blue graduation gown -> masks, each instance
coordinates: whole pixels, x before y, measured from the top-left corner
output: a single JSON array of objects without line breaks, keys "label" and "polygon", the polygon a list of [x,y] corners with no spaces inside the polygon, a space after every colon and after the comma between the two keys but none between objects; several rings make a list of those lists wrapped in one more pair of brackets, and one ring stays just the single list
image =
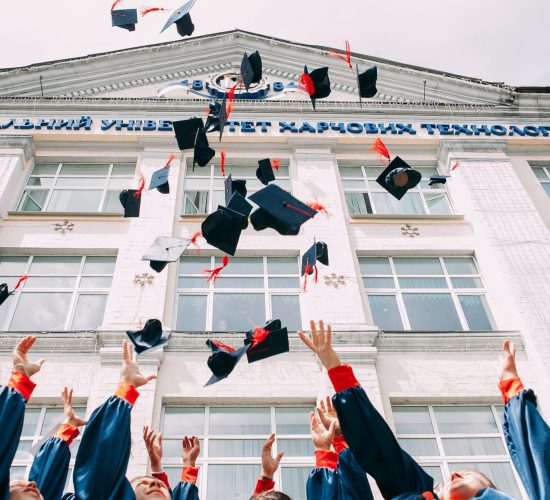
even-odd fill
[{"label": "blue graduation gown", "polygon": [[172,492],[172,500],[199,500],[199,494],[197,486],[191,482],[180,482]]},{"label": "blue graduation gown", "polygon": [[[481,490],[470,500],[516,500],[511,497],[503,493],[490,488],[485,489]],[[425,498],[421,495],[415,493],[413,494],[406,494],[400,495],[392,500],[425,500]],[[433,496],[437,499],[439,497]]]},{"label": "blue graduation gown", "polygon": [[70,459],[71,456],[69,447],[65,441],[58,437],[50,437],[40,448],[34,459],[29,475],[29,481],[35,481],[37,486],[45,500],[60,500],[62,497],[67,478]]},{"label": "blue graduation gown", "polygon": [[306,484],[307,500],[338,500],[341,496],[341,486],[338,479],[336,470],[337,466],[338,455],[334,452],[330,451],[322,451],[318,450],[316,453],[316,467],[311,471]]}]

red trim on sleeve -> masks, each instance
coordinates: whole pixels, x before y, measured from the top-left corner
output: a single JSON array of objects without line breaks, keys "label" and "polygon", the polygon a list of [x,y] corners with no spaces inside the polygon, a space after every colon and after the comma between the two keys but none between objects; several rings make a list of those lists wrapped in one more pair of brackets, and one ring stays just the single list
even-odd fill
[{"label": "red trim on sleeve", "polygon": [[422,493],[422,497],[426,500],[435,500],[435,498],[432,492],[428,491]]},{"label": "red trim on sleeve", "polygon": [[128,383],[124,382],[120,382],[116,391],[114,395],[126,401],[133,406],[135,402],[139,396],[139,393],[134,386]]},{"label": "red trim on sleeve", "polygon": [[354,375],[352,367],[349,365],[340,365],[336,367],[329,370],[328,374],[336,392],[340,392],[347,389],[360,386],[359,382],[357,380]]},{"label": "red trim on sleeve", "polygon": [[56,433],[55,437],[62,439],[69,447],[73,441],[81,433],[77,427],[67,423],[60,425]]},{"label": "red trim on sleeve", "polygon": [[196,483],[199,471],[199,467],[186,466],[188,467],[183,467],[181,477],[181,481],[184,482],[190,482],[194,484]]},{"label": "red trim on sleeve", "polygon": [[337,470],[338,457],[338,453],[328,450],[315,450],[316,462],[316,467],[321,468],[329,468],[333,470]]},{"label": "red trim on sleeve", "polygon": [[157,479],[163,482],[168,489],[171,489],[168,478],[167,474],[163,471],[161,472],[152,472],[152,476]]},{"label": "red trim on sleeve", "polygon": [[19,392],[27,402],[29,400],[34,389],[36,385],[25,373],[21,372],[17,372],[13,371],[11,377],[8,383],[8,387],[12,388]]},{"label": "red trim on sleeve", "polygon": [[342,433],[341,435],[336,436],[333,441],[332,444],[333,447],[338,454],[345,449],[349,447]]},{"label": "red trim on sleeve", "polygon": [[273,490],[275,486],[275,481],[271,480],[258,479],[256,485],[253,495],[255,495]]},{"label": "red trim on sleeve", "polygon": [[524,387],[519,377],[510,377],[499,381],[499,388],[503,397],[504,405],[512,398],[524,390]]}]

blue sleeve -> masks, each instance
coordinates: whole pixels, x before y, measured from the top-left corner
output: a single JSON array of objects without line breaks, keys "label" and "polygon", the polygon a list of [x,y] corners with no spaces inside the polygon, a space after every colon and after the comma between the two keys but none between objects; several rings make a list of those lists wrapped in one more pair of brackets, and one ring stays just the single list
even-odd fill
[{"label": "blue sleeve", "polygon": [[351,451],[362,469],[374,478],[384,498],[392,498],[405,493],[416,493],[420,494],[426,491],[433,492],[433,479],[401,448],[391,430],[383,418],[374,407],[361,387],[357,386],[336,393],[333,397],[333,403],[337,413],[342,431]]},{"label": "blue sleeve", "polygon": [[505,407],[504,420],[504,435],[511,458],[530,499],[545,499],[550,498],[550,429],[538,411],[536,405],[536,397],[532,390],[525,390],[509,400]]},{"label": "blue sleeve", "polygon": [[339,453],[339,458],[337,472],[339,480],[341,484],[342,493],[344,498],[352,500],[373,500],[373,497],[366,473],[361,467],[350,450],[346,448]]},{"label": "blue sleeve", "polygon": [[173,491],[171,496],[172,500],[199,500],[199,494],[197,486],[191,482],[180,482]]},{"label": "blue sleeve", "polygon": [[58,500],[62,498],[63,493],[66,482],[71,454],[66,442],[57,437],[51,437],[42,445],[34,459],[29,475],[29,481],[35,481],[41,493],[45,500]]},{"label": "blue sleeve", "polygon": [[337,500],[340,498],[343,500],[345,497],[339,495],[340,487],[338,480],[336,471],[326,467],[315,467],[311,472],[308,478],[306,486],[307,500]]}]

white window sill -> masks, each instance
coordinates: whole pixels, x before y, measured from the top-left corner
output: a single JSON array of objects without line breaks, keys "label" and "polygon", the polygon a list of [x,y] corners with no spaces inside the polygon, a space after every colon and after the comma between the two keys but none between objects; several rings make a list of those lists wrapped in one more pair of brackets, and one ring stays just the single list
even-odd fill
[{"label": "white window sill", "polygon": [[2,218],[5,220],[34,220],[38,218],[57,220],[61,219],[89,218],[124,219],[123,214],[118,213],[100,212],[102,213],[94,212],[29,212],[7,211],[7,217]]},{"label": "white window sill", "polygon": [[408,220],[431,221],[431,220],[438,221],[463,221],[465,217],[462,215],[413,215],[405,214],[401,215],[397,214],[355,214],[348,219],[352,223],[360,223],[364,221],[383,220]]}]

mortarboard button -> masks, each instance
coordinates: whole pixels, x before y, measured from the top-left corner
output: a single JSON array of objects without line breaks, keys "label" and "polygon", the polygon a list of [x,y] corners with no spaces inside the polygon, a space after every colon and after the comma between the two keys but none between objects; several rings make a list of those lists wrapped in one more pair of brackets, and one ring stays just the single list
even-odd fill
[{"label": "mortarboard button", "polygon": [[301,80],[303,79],[314,109],[316,100],[328,97],[331,93],[330,82],[328,74],[328,67],[324,67],[316,69],[309,73],[306,65]]},{"label": "mortarboard button", "polygon": [[242,230],[247,227],[248,221],[247,216],[228,207],[218,206],[217,210],[209,215],[203,222],[201,226],[202,235],[209,244],[228,254],[234,256]]},{"label": "mortarboard button", "polygon": [[158,236],[146,253],[142,258],[142,260],[149,260],[151,268],[157,272],[161,272],[165,268],[168,263],[178,261],[181,256],[191,243],[191,239],[171,237]]},{"label": "mortarboard button", "polygon": [[135,332],[129,331],[126,332],[133,345],[135,350],[138,355],[148,351],[154,348],[164,347],[168,342],[169,333],[163,333],[162,324],[158,319],[149,319],[146,323],[143,329]]},{"label": "mortarboard button", "polygon": [[215,150],[209,147],[209,143],[204,129],[202,129],[197,131],[195,143],[194,148],[194,153],[193,168],[196,163],[201,167],[205,167],[216,154]]},{"label": "mortarboard button", "polygon": [[[119,199],[121,203],[124,208],[124,218],[132,218],[139,217],[140,213],[141,196],[141,192],[139,190],[130,189],[124,190],[119,194]],[[137,192],[139,194],[136,196]]]},{"label": "mortarboard button", "polygon": [[359,98],[370,98],[375,96],[377,92],[376,84],[377,82],[377,66],[372,66],[362,73],[359,73],[359,67],[356,65]]},{"label": "mortarboard button", "polygon": [[421,173],[413,169],[404,161],[400,157],[396,156],[384,170],[377,179],[376,182],[394,197],[399,200],[405,195],[408,190],[414,188],[420,181],[422,177]]},{"label": "mortarboard button", "polygon": [[428,185],[431,186],[438,184],[446,184],[447,180],[450,176],[446,175],[434,175],[430,177]]},{"label": "mortarboard button", "polygon": [[175,23],[177,28],[178,33],[183,37],[186,36],[191,36],[193,33],[195,28],[193,23],[189,12],[195,3],[196,0],[190,0],[171,14],[161,31],[161,33],[173,24]]},{"label": "mortarboard button", "polygon": [[135,25],[138,21],[137,9],[120,9],[118,10],[111,10],[112,24],[113,27],[119,27],[127,30],[131,32],[135,30]]},{"label": "mortarboard button", "polygon": [[233,180],[231,174],[226,178],[224,183],[225,191],[225,202],[227,207],[234,192],[238,192],[244,198],[246,198],[247,192],[246,184],[246,180]]},{"label": "mortarboard button", "polygon": [[202,119],[196,117],[191,119],[177,121],[173,122],[173,126],[178,144],[179,150],[194,149],[197,133],[199,130],[204,128],[204,123]]},{"label": "mortarboard button", "polygon": [[263,159],[258,161],[258,167],[256,171],[256,175],[258,179],[264,185],[268,185],[270,182],[275,180],[275,176],[273,170],[272,163],[271,165],[271,160],[267,158],[268,159]]},{"label": "mortarboard button", "polygon": [[155,189],[156,188],[160,193],[165,194],[169,194],[169,183],[168,176],[169,178],[170,167],[168,166],[154,172],[151,179],[150,183],[149,190]]},{"label": "mortarboard button", "polygon": [[242,61],[240,71],[242,80],[247,91],[248,91],[251,84],[258,83],[262,80],[262,62],[261,57],[258,51],[254,51],[249,57],[245,51]]},{"label": "mortarboard button", "polygon": [[207,365],[213,373],[211,377],[205,385],[206,386],[216,383],[225,378],[227,378],[234,369],[237,364],[247,351],[249,348],[249,344],[237,350],[225,345],[218,341],[207,340],[206,344],[209,346],[212,352],[207,361]]},{"label": "mortarboard button", "polygon": [[250,346],[246,354],[249,363],[259,361],[282,353],[289,352],[289,346],[288,331],[286,327],[282,329],[280,320],[270,320],[261,328],[256,328],[246,333],[245,345]]}]

